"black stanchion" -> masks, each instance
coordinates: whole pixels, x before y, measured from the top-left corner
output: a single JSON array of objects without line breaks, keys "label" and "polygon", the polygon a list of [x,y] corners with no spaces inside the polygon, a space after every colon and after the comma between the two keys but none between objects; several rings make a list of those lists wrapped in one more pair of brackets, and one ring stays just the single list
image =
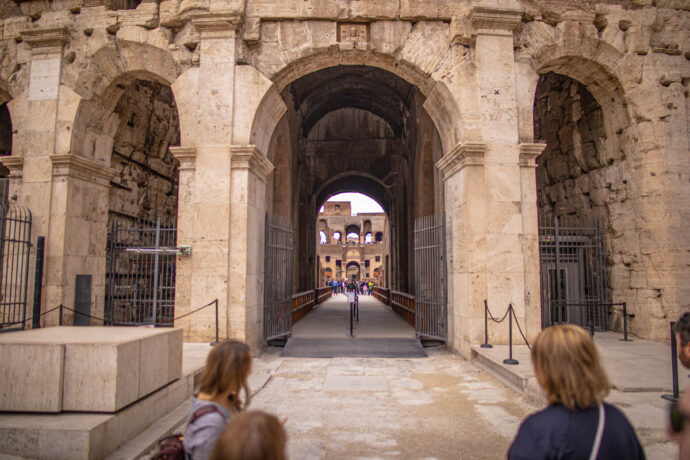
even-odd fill
[{"label": "black stanchion", "polygon": [[58,325],[61,326],[63,325],[63,306],[61,303],[58,308],[59,308],[59,312]]},{"label": "black stanchion", "polygon": [[514,365],[519,364],[519,360],[513,359],[512,341],[513,343],[512,336],[512,319],[514,315],[512,304],[509,304],[508,318],[509,322],[509,358],[503,360],[503,364]]},{"label": "black stanchion", "polygon": [[627,306],[627,302],[623,302],[623,321],[624,337],[621,341],[633,341],[628,338],[628,327],[627,323],[628,321]]},{"label": "black stanchion", "polygon": [[485,325],[485,339],[484,343],[479,346],[482,348],[493,348],[493,346],[492,345],[488,343],[488,306],[487,301],[485,298],[484,303],[485,311],[484,309]]},{"label": "black stanchion", "polygon": [[36,262],[34,284],[34,293],[33,316],[36,320],[32,322],[32,329],[40,328],[40,308],[42,296],[42,288],[43,272],[44,260],[45,236],[38,236],[36,250]]},{"label": "black stanchion", "polygon": [[677,347],[676,338],[675,334],[674,329],[675,322],[670,322],[671,342],[671,355],[672,377],[672,384],[673,394],[665,394],[661,396],[662,398],[673,402],[677,402],[679,398],[678,366]]},{"label": "black stanchion", "polygon": [[353,302],[349,302],[350,312],[350,336],[353,337],[354,337],[353,330],[353,319],[354,313],[353,308],[354,310],[354,304]]},{"label": "black stanchion", "polygon": [[215,302],[215,342],[210,343],[210,346],[214,346],[218,344],[219,342],[219,336],[218,315],[218,299],[215,299],[214,304]]},{"label": "black stanchion", "polygon": [[359,294],[355,293],[355,302],[356,318],[357,323],[359,320],[359,304],[358,295]]}]

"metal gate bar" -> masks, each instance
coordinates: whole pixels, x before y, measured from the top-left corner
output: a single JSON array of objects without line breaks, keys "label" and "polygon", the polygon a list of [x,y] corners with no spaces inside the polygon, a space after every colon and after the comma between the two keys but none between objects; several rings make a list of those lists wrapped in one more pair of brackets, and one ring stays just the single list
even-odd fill
[{"label": "metal gate bar", "polygon": [[32,216],[30,210],[20,206],[3,204],[0,207],[0,310],[0,331],[2,332],[24,328],[26,320],[26,303],[28,284],[30,247]]},{"label": "metal gate bar", "polygon": [[592,325],[598,330],[606,330],[608,326],[608,311],[610,307],[607,297],[607,287],[604,272],[604,262],[605,252],[600,223],[596,218],[584,219],[577,216],[553,217],[539,216],[539,246],[542,314],[542,328],[555,324],[572,323],[588,328]]},{"label": "metal gate bar", "polygon": [[172,326],[174,313],[176,261],[176,227],[173,222],[169,222],[138,220],[134,222],[130,220],[114,219],[109,237],[109,257],[106,300],[106,319],[110,325],[136,325],[153,324],[157,326]]},{"label": "metal gate bar", "polygon": [[422,338],[443,341],[447,341],[447,314],[446,269],[445,220],[442,214],[421,217],[415,220],[414,238],[415,272],[415,327],[417,335]]},{"label": "metal gate bar", "polygon": [[264,338],[266,342],[286,337],[291,333],[292,321],[292,252],[293,248],[292,225],[291,220],[267,213],[265,223],[265,268],[264,287],[265,291],[264,306]]}]

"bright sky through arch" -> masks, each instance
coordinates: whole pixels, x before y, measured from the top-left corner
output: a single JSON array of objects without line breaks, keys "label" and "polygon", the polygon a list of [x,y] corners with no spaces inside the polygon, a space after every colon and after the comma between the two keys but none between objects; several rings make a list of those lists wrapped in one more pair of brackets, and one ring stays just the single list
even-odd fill
[{"label": "bright sky through arch", "polygon": [[[361,213],[383,213],[384,211],[382,207],[373,199],[363,194],[347,192],[334,195],[326,201],[347,201],[351,202],[352,210],[352,214],[355,215]],[[319,212],[323,212],[324,210],[323,205]]]}]

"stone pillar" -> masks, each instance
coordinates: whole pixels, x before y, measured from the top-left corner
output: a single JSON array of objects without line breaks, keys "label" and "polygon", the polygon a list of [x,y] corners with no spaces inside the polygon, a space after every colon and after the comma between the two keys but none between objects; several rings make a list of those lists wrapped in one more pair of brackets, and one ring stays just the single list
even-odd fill
[{"label": "stone pillar", "polygon": [[263,343],[264,268],[264,241],[266,204],[265,195],[267,178],[274,168],[272,163],[252,145],[246,146],[232,146],[230,203],[231,209],[229,274],[230,274],[228,325],[230,335],[244,340],[255,349]]},{"label": "stone pillar", "polygon": [[[483,341],[484,321],[483,303],[486,298],[494,315],[502,315],[511,303],[523,330],[532,335],[540,329],[538,305],[539,282],[538,277],[538,257],[536,211],[536,179],[533,172],[525,174],[520,162],[521,148],[519,144],[515,70],[513,48],[513,30],[521,21],[521,11],[517,9],[476,6],[470,11],[469,20],[475,35],[475,81],[480,103],[482,143],[461,143],[436,163],[445,183],[445,209],[450,223],[449,236],[450,253],[449,262],[449,342],[465,356],[470,355],[470,345]],[[490,327],[493,343],[507,342],[508,322]],[[513,341],[518,344],[522,340],[516,330]]]},{"label": "stone pillar", "polygon": [[479,143],[466,143],[458,146],[443,156],[436,164],[444,182],[446,219],[448,223],[447,233],[448,275],[448,342],[451,347],[466,356],[470,356],[470,344],[478,342],[483,332],[483,303],[487,296],[488,287],[486,217],[487,213],[486,190],[484,163],[486,145]]},{"label": "stone pillar", "polygon": [[531,325],[526,332],[528,340],[532,341],[540,331],[541,318],[539,249],[537,192],[536,175],[536,158],[546,149],[546,144],[522,143],[519,147],[519,156],[521,191],[522,237],[522,251],[524,267],[525,291],[524,297],[525,301],[525,323]]},{"label": "stone pillar", "polygon": [[[33,214],[32,237],[46,236],[46,253],[44,277],[43,311],[61,304],[74,308],[76,274],[92,275],[91,295],[92,316],[104,317],[105,269],[104,251],[106,246],[109,182],[114,173],[111,169],[76,155],[60,153],[56,150],[57,138],[61,135],[57,131],[61,121],[61,108],[70,95],[63,95],[60,85],[63,48],[68,38],[66,29],[33,29],[21,32],[23,40],[31,51],[31,67],[26,112],[31,114],[19,145],[23,145],[23,161],[10,162],[21,170],[21,182],[20,203],[29,207]],[[44,324],[50,325],[57,324],[57,313],[44,318]],[[73,320],[71,311],[64,315],[65,323],[70,324]],[[101,322],[91,321],[95,325]]]},{"label": "stone pillar", "polygon": [[[219,324],[220,338],[234,337],[246,341],[257,348],[262,342],[261,316],[263,301],[263,239],[265,208],[265,179],[274,167],[254,146],[232,145],[233,131],[233,108],[235,97],[235,60],[236,34],[241,18],[237,13],[211,13],[196,16],[191,20],[200,34],[200,59],[195,83],[199,94],[194,132],[182,132],[183,147],[170,150],[181,161],[178,215],[178,244],[192,246],[191,257],[178,257],[176,296],[176,317],[219,299]],[[186,341],[211,341],[215,332],[215,313],[211,307],[195,313],[178,322],[177,326],[183,327]],[[190,143],[196,143],[194,147],[185,145],[185,138]]]}]

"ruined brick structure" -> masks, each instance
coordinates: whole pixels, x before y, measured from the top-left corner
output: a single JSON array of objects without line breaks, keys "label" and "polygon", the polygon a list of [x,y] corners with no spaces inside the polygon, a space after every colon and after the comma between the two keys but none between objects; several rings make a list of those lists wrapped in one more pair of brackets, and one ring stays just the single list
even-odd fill
[{"label": "ruined brick structure", "polygon": [[319,238],[317,250],[319,279],[319,285],[324,286],[333,280],[354,279],[375,282],[380,286],[388,286],[386,275],[389,269],[385,267],[388,262],[388,240],[385,235],[388,222],[385,213],[359,213],[355,216],[351,215],[351,202],[329,201],[324,204],[324,210],[318,214],[318,228]]},{"label": "ruined brick structure", "polygon": [[[690,155],[687,147],[690,130],[690,5],[684,0],[223,0],[59,0],[14,0],[0,3],[0,151],[11,172],[11,196],[34,213],[34,234],[48,237],[43,308],[73,303],[75,274],[92,274],[94,314],[103,314],[108,223],[115,215],[130,219],[177,215],[179,244],[191,246],[191,255],[177,260],[176,313],[182,314],[219,297],[222,335],[242,338],[257,346],[262,342],[264,219],[266,211],[292,220],[294,233],[294,293],[317,286],[316,252],[318,208],[331,194],[362,190],[382,204],[389,219],[390,287],[412,293],[414,286],[413,228],[416,217],[444,213],[447,237],[448,344],[463,353],[482,339],[484,298],[499,306],[512,302],[530,338],[540,331],[538,215],[595,217],[604,223],[605,272],[610,300],[628,302],[632,333],[654,340],[668,340],[668,322],[690,307]],[[212,311],[181,320],[187,340],[207,340],[213,333]],[[620,309],[613,309],[611,325],[620,325]],[[496,341],[508,340],[497,331]]]}]

